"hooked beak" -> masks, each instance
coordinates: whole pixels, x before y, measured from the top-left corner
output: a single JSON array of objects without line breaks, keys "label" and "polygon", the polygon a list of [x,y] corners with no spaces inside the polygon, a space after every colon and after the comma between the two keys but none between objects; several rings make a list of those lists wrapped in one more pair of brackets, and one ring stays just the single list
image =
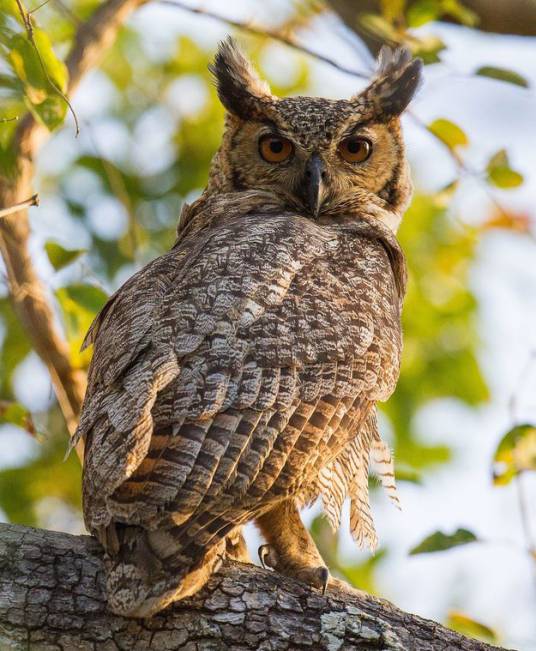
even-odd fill
[{"label": "hooked beak", "polygon": [[307,205],[312,215],[317,218],[324,196],[324,192],[325,188],[324,181],[326,177],[325,164],[319,155],[314,153],[307,162],[303,186],[304,190],[303,194]]}]

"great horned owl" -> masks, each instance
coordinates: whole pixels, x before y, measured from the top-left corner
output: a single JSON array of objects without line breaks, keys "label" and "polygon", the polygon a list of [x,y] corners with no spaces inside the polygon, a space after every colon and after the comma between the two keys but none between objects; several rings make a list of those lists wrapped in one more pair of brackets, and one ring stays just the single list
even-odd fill
[{"label": "great horned owl", "polygon": [[144,618],[201,588],[226,554],[244,557],[240,526],[254,519],[268,542],[259,551],[266,566],[325,590],[329,574],[297,511],[320,496],[331,524],[337,528],[344,498],[351,498],[351,531],[358,542],[374,547],[376,539],[368,502],[368,472],[371,465],[396,500],[390,452],[378,435],[374,402],[389,398],[398,378],[401,341],[400,314],[405,285],[405,263],[395,233],[411,193],[399,119],[418,86],[422,63],[403,51],[382,50],[376,75],[365,90],[349,100],[274,96],[230,39],[220,46],[212,69],[227,116],[222,144],[214,158],[206,191],[181,214],[177,241],[171,251],[147,265],[114,294],[94,322],[84,343],[94,345],[87,392],[76,438],[86,440],[83,485],[85,523],[104,546],[109,606],[117,614]]}]

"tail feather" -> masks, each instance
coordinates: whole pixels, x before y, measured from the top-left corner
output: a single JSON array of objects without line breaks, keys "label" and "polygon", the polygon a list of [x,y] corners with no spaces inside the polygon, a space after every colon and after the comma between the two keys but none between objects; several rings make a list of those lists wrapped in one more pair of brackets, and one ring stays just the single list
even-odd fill
[{"label": "tail feather", "polygon": [[[182,599],[193,594],[203,587],[213,572],[217,571],[225,552],[225,539],[221,540],[200,557],[194,557],[184,554],[171,533],[163,530],[149,532],[140,527],[115,525],[119,551],[105,557],[107,599],[110,610],[115,614],[127,617],[143,618],[152,616],[174,601]],[[168,556],[173,556],[174,564],[173,572],[168,571]],[[177,560],[183,561],[177,570]]]},{"label": "tail feather", "polygon": [[378,542],[370,507],[368,483],[369,470],[379,478],[391,501],[397,508],[401,508],[396,488],[392,455],[389,446],[380,438],[375,411],[372,411],[356,437],[350,441],[337,458],[321,469],[318,478],[318,489],[322,499],[324,512],[333,530],[337,530],[340,524],[342,506],[346,497],[350,497],[350,531],[360,547],[368,547],[374,552]]},{"label": "tail feather", "polygon": [[390,500],[400,510],[401,506],[396,487],[394,469],[394,464],[390,448],[384,441],[380,439],[373,440],[371,451],[371,471],[378,477]]}]

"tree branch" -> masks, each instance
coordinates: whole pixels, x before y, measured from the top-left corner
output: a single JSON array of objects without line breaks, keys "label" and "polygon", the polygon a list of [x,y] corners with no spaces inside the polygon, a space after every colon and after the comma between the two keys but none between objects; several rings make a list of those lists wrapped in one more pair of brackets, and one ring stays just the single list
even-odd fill
[{"label": "tree branch", "polygon": [[38,194],[34,194],[34,195],[27,199],[18,203],[13,206],[6,208],[0,210],[0,218],[3,218],[32,206],[39,206],[39,198]]},{"label": "tree branch", "polygon": [[[47,367],[51,376],[56,395],[70,432],[74,432],[85,389],[85,373],[71,366],[68,347],[55,322],[54,314],[41,281],[37,275],[28,251],[28,241],[30,232],[27,209],[17,211],[16,217],[6,217],[0,220],[0,249],[6,268],[10,294],[16,311],[35,349]],[[72,94],[87,71],[96,65],[105,51],[113,42],[119,29],[131,12],[147,0],[109,0],[101,5],[86,22],[80,25],[73,41],[73,47],[66,61],[69,73],[68,94]],[[49,134],[46,128],[29,113],[21,120],[14,137],[15,171],[11,178],[0,179],[0,209],[6,210],[23,202],[32,192],[35,156]]]},{"label": "tree branch", "polygon": [[[527,36],[536,36],[536,3],[532,0],[463,0],[462,4],[473,12],[480,18],[476,29],[486,32]],[[332,9],[338,14],[344,23],[362,39],[373,54],[377,54],[382,44],[381,40],[367,32],[360,24],[359,16],[365,14],[381,14],[381,0],[360,0],[359,4],[352,0],[326,0]],[[447,18],[446,22],[450,22]]]},{"label": "tree branch", "polygon": [[99,545],[92,538],[2,524],[0,528],[0,649],[63,649],[73,651],[92,650],[113,651],[137,649],[147,650],[186,651],[201,649],[245,651],[249,649],[267,650],[308,649],[322,650],[381,649],[385,651],[448,651],[490,651],[498,648],[462,636],[433,622],[401,611],[388,602],[349,588],[332,588],[325,597],[299,583],[251,565],[227,562],[200,594],[177,604],[150,619],[130,620],[114,616],[106,610]]},{"label": "tree branch", "polygon": [[369,79],[372,71],[365,72],[345,66],[332,59],[305,46],[296,42],[293,38],[280,31],[274,30],[264,27],[257,27],[250,23],[235,20],[228,18],[223,15],[197,7],[193,7],[184,3],[179,0],[157,0],[159,4],[171,6],[199,16],[210,18],[235,28],[260,37],[268,37],[304,54],[311,56],[315,59],[331,66],[346,74],[360,78]]}]

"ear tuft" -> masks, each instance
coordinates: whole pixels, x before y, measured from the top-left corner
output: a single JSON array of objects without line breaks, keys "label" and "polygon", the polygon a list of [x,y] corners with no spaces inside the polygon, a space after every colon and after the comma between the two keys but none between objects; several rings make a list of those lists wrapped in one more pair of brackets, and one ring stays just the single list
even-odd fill
[{"label": "ear tuft", "polygon": [[406,48],[393,49],[384,45],[379,54],[376,74],[368,88],[363,93],[366,99],[373,102],[378,113],[388,118],[402,113],[413,98],[422,80],[422,71],[423,63],[421,59],[413,59],[410,51]]},{"label": "ear tuft", "polygon": [[264,116],[263,106],[275,100],[267,83],[258,76],[252,65],[245,57],[231,36],[224,41],[220,43],[214,62],[209,68],[215,79],[220,100],[227,110],[243,119],[260,119]]}]

